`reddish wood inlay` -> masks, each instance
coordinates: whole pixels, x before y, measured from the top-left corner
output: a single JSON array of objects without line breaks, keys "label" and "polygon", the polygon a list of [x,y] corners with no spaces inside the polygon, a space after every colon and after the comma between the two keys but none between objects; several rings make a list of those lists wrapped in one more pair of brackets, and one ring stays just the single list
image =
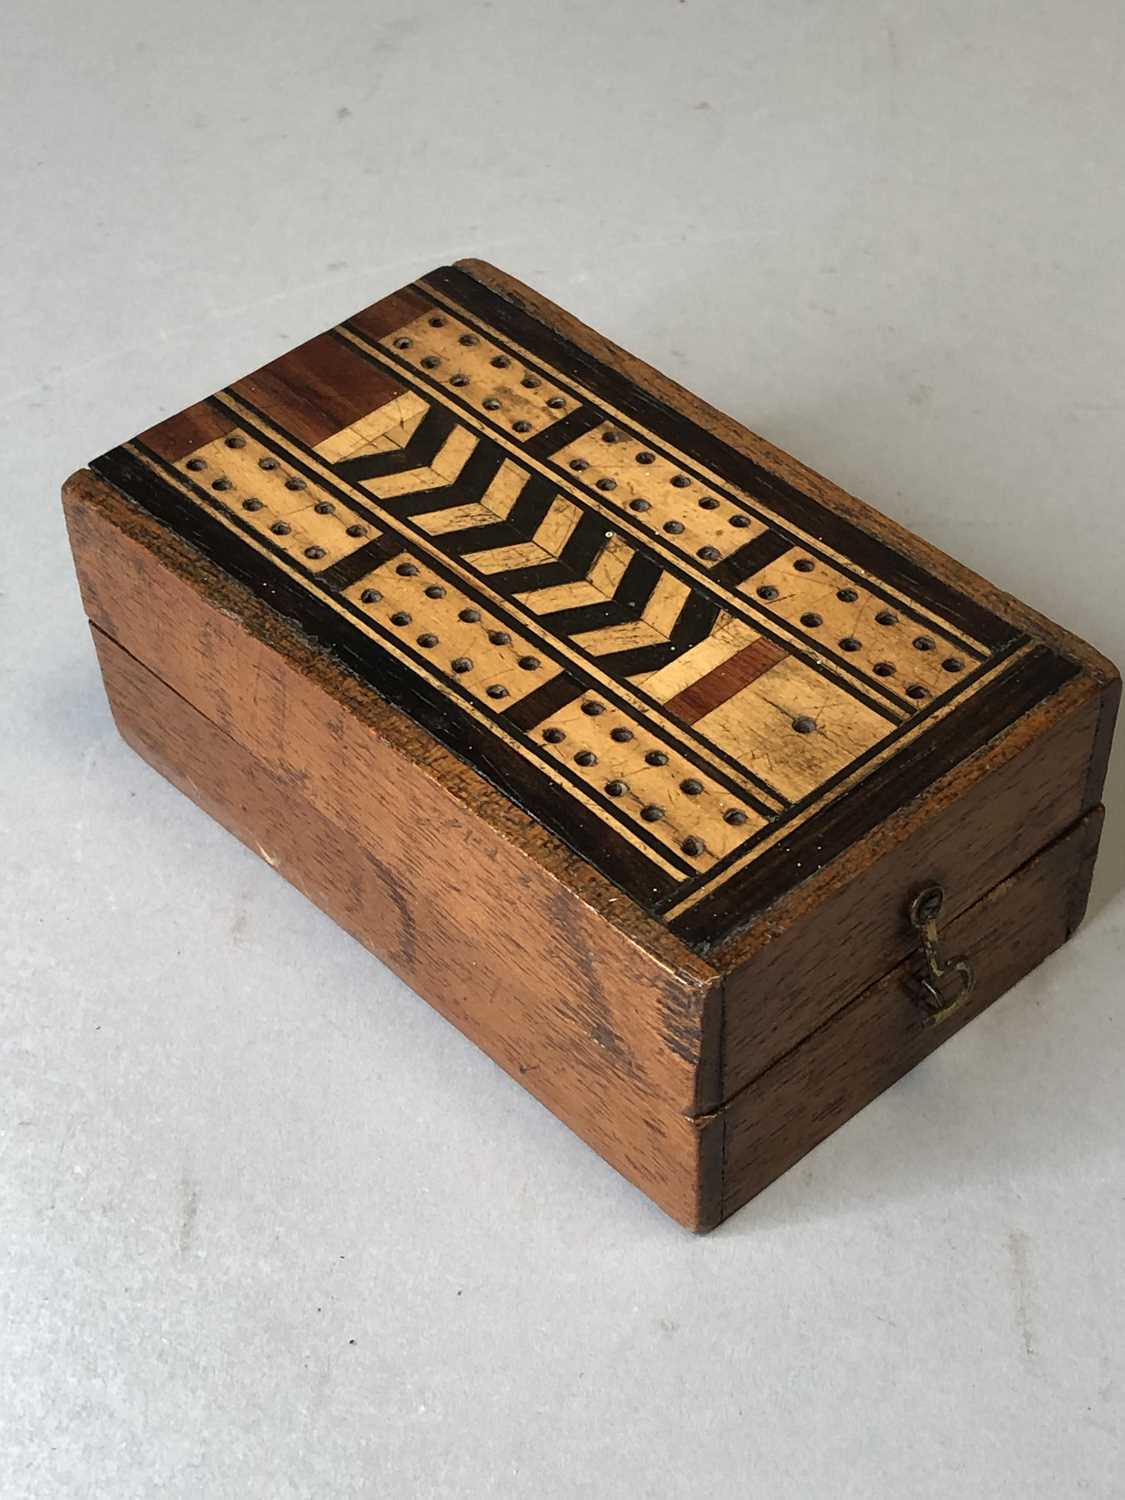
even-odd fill
[{"label": "reddish wood inlay", "polygon": [[138,440],[169,462],[177,462],[186,455],[233,430],[236,424],[232,415],[203,401],[186,409],[140,434]]},{"label": "reddish wood inlay", "polygon": [[348,322],[372,340],[378,340],[412,322],[424,313],[435,311],[429,302],[413,291],[405,289],[385,298],[351,317]]},{"label": "reddish wood inlay", "polygon": [[665,704],[665,710],[687,723],[693,723],[720,706],[782,660],[787,654],[779,645],[764,638],[759,638],[684,689]]},{"label": "reddish wood inlay", "polygon": [[320,335],[241,380],[232,387],[235,393],[261,408],[276,423],[304,443],[314,445],[402,393],[405,387],[380,367],[364,359],[354,348],[331,334]]}]

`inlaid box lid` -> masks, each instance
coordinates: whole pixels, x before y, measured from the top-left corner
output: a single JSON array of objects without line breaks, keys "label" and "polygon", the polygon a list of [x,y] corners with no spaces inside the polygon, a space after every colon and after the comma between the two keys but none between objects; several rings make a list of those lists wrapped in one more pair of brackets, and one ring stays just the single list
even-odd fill
[{"label": "inlaid box lid", "polygon": [[811,475],[660,382],[639,377],[622,356],[469,265],[441,268],[94,461],[94,470],[293,622],[552,832],[644,913],[696,952],[710,952],[1073,680],[1084,665],[1028,612],[1019,617],[965,574],[951,578]]}]

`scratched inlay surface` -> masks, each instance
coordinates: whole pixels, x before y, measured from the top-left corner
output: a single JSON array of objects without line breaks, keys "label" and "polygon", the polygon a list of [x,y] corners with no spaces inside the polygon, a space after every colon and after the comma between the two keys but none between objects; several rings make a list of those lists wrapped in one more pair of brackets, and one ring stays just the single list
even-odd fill
[{"label": "scratched inlay surface", "polygon": [[93,467],[304,627],[690,943],[710,944],[936,777],[1064,680],[1072,665],[657,401],[456,269],[443,269],[97,460]]}]

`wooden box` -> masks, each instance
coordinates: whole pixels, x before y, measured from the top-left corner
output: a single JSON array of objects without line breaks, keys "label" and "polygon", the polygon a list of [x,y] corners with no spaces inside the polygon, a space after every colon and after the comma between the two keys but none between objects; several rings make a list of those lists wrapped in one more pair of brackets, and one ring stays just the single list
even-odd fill
[{"label": "wooden box", "polygon": [[109,698],[122,735],[138,752],[364,943],[623,1173],[685,1225],[706,1230],[731,1213],[1062,943],[1081,919],[1098,838],[1101,788],[1120,683],[1112,666],[1090,648],[676,386],[509,277],[477,261],[441,269],[99,458],[64,486],[72,548]]}]

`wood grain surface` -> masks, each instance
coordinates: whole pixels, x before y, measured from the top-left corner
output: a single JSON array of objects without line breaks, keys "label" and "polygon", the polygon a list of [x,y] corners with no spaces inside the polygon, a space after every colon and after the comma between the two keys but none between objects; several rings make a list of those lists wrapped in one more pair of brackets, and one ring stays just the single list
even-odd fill
[{"label": "wood grain surface", "polygon": [[[92,627],[109,699],[120,733],[140,755],[380,958],[632,1182],[684,1225],[695,1230],[717,1222],[721,1131],[715,1119],[693,1119],[661,1098],[643,1051],[656,1049],[670,1067],[674,1058],[656,1038],[637,1035],[661,1014],[677,1022],[699,1003],[691,987],[623,944],[617,953],[560,886],[536,895],[534,870],[517,879],[501,846],[475,835],[407,774],[387,777],[375,804],[380,832],[343,827],[309,799],[306,778],[278,761],[271,767],[213,724],[103,633]],[[518,891],[522,906],[518,930],[505,920],[503,908]],[[374,755],[363,769],[374,779],[387,772]]]},{"label": "wood grain surface", "polygon": [[982,945],[989,922],[1005,938],[985,955],[971,1016],[1067,935],[1088,884],[1120,678],[1097,652],[718,413],[503,273],[470,261],[438,271],[105,455],[63,488],[73,553],[115,715],[130,744],[358,937],[668,1212],[693,1229],[710,1227],[955,1029],[923,1029],[903,993],[917,939],[905,910],[922,883],[942,883],[949,940]]},{"label": "wood grain surface", "polygon": [[[1014,869],[1072,825],[1089,808],[1086,777],[1104,700],[1083,680],[1067,685],[1048,709],[1031,710],[1009,734],[985,746],[979,757],[930,791],[925,822],[892,812],[871,835],[765,915],[733,952],[724,994],[722,1098],[729,1098],[918,944],[907,915],[911,897],[924,885],[940,883],[946,895],[946,921],[970,907]],[[785,995],[784,1006],[774,1002],[779,991]]]},{"label": "wood grain surface", "polygon": [[966,1007],[941,1024],[927,1028],[914,997],[917,960],[908,959],[840,1011],[730,1101],[722,1112],[725,1127],[723,1217],[735,1211],[994,1001],[1064,942],[1082,918],[1103,817],[1100,806],[943,929],[942,946],[945,954],[968,955],[976,971],[976,987]]}]

